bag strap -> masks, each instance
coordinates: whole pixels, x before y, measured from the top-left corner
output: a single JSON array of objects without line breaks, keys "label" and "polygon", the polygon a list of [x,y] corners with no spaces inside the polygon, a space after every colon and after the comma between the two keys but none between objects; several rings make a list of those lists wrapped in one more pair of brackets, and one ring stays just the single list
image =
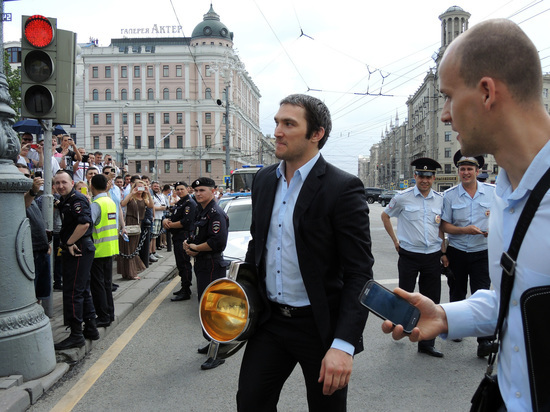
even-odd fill
[{"label": "bag strap", "polygon": [[496,359],[501,339],[503,322],[507,314],[510,299],[514,281],[517,257],[527,230],[543,198],[550,187],[550,167],[537,183],[530,195],[523,209],[515,229],[507,252],[503,252],[500,262],[500,265],[503,269],[501,281],[501,290],[499,312],[496,329],[493,338],[491,353],[488,359],[488,363],[487,374],[492,374],[493,365]]}]

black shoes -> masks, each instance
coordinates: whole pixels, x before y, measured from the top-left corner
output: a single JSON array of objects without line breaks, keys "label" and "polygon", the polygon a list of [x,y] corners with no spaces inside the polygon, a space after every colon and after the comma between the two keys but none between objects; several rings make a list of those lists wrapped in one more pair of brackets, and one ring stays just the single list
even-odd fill
[{"label": "black shoes", "polygon": [[208,343],[202,347],[198,348],[197,352],[200,354],[207,354],[208,352],[209,346],[210,348],[210,343]]},{"label": "black shoes", "polygon": [[69,337],[62,341],[54,345],[54,350],[64,350],[72,348],[80,348],[86,345],[85,339],[82,333],[74,332],[72,331]]},{"label": "black shoes", "polygon": [[444,356],[443,353],[437,350],[432,346],[427,346],[423,347],[419,346],[418,348],[418,352],[421,353],[423,353],[428,355],[434,357],[442,358]]},{"label": "black shoes", "polygon": [[119,285],[114,283],[112,283],[111,290],[113,292],[115,292],[119,287]]},{"label": "black shoes", "polygon": [[96,321],[95,319],[85,320],[85,325],[82,333],[84,337],[85,338],[91,340],[98,340],[100,339],[100,335],[98,329],[97,331]]},{"label": "black shoes", "polygon": [[223,359],[215,359],[210,357],[201,365],[201,369],[204,370],[208,370],[213,369],[223,364],[226,361]]},{"label": "black shoes", "polygon": [[458,342],[456,343],[462,342],[463,339],[461,338],[456,338],[451,340],[454,342]]},{"label": "black shoes", "polygon": [[477,354],[478,358],[483,358],[491,354],[492,350],[492,345],[491,341],[485,340],[478,343]]},{"label": "black shoes", "polygon": [[99,321],[98,319],[96,327],[109,327],[111,325],[111,321]]},{"label": "black shoes", "polygon": [[180,301],[189,300],[191,297],[191,295],[187,293],[181,293],[183,294],[178,294],[171,298],[171,301]]}]

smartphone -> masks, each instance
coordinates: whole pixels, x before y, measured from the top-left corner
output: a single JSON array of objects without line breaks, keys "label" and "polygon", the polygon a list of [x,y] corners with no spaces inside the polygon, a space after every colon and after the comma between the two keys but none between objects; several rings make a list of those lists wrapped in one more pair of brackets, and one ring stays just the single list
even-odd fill
[{"label": "smartphone", "polygon": [[127,234],[126,233],[122,233],[122,237],[124,241],[129,242],[129,238]]},{"label": "smartphone", "polygon": [[411,333],[413,329],[418,323],[420,316],[420,311],[414,306],[388,289],[373,280],[369,280],[364,287],[359,299],[361,304],[366,307],[377,316],[385,320],[390,320],[394,326],[399,324],[403,326],[405,333]]},{"label": "smartphone", "polygon": [[145,189],[145,187],[141,186],[136,189],[139,191],[144,191]]},{"label": "smartphone", "polygon": [[88,193],[88,188],[86,187],[81,187],[80,190],[83,195],[87,195]]},{"label": "smartphone", "polygon": [[38,145],[39,144],[31,144],[30,148],[31,147],[33,149],[37,149]]},{"label": "smartphone", "polygon": [[34,177],[38,177],[42,178],[42,171],[35,171],[34,176]]}]

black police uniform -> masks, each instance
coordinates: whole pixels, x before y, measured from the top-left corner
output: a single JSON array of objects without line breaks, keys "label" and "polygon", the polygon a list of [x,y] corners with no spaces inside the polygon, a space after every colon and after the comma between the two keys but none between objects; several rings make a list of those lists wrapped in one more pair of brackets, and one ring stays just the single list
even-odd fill
[{"label": "black police uniform", "polygon": [[192,283],[192,268],[190,258],[184,250],[183,243],[186,239],[192,244],[193,233],[197,209],[197,203],[188,195],[179,200],[176,204],[170,220],[175,223],[180,222],[183,228],[174,228],[170,229],[174,248],[174,252],[176,263],[181,279],[181,294],[183,299],[173,298],[173,300],[187,300],[191,294],[190,288]]},{"label": "black police uniform", "polygon": [[193,243],[197,245],[207,242],[212,251],[206,252],[200,252],[195,258],[194,269],[197,280],[197,288],[199,301],[205,289],[212,281],[225,277],[227,264],[223,258],[223,251],[226,247],[228,235],[229,220],[226,214],[218,205],[215,199],[214,199],[203,209],[199,204],[195,225],[195,234]]},{"label": "black police uniform", "polygon": [[[93,225],[91,215],[91,208],[87,198],[73,189],[65,198],[62,197],[58,206],[62,219],[62,225],[60,233],[60,239],[62,247],[63,301],[64,324],[70,326],[72,331],[74,326],[79,329],[83,321],[95,320],[95,311],[90,291],[90,269],[94,258],[95,248],[92,237]],[[87,223],[91,225],[82,237],[75,242],[82,256],[72,256],[66,247],[67,242],[78,225]]]}]

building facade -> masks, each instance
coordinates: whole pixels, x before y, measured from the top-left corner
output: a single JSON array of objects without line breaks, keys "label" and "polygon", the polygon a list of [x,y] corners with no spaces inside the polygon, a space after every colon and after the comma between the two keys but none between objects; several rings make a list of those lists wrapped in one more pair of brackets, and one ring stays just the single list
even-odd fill
[{"label": "building facade", "polygon": [[190,181],[201,175],[210,177],[223,186],[227,172],[244,164],[256,164],[265,148],[259,125],[259,107],[260,93],[233,48],[233,36],[211,7],[201,23],[196,26],[191,37],[157,37],[112,39],[109,47],[98,47],[92,44],[82,48],[81,68],[83,83],[75,92],[75,99],[82,109],[71,132],[76,135],[78,144],[90,152],[98,151],[111,154],[121,161],[125,159],[129,173],[145,174],[164,183],[185,180]]},{"label": "building facade", "polygon": [[[439,79],[438,72],[439,64],[448,45],[463,32],[468,29],[470,14],[457,6],[452,6],[439,16],[441,23],[441,45],[437,53],[433,56],[435,68],[429,70],[416,92],[407,99],[407,118],[402,125],[396,115],[395,123],[382,134],[381,141],[371,148],[369,168],[360,170],[360,176],[366,184],[373,185],[389,189],[401,189],[414,185],[414,178],[410,162],[421,157],[429,157],[438,161],[443,169],[438,171],[434,185],[435,190],[441,191],[458,184],[457,170],[453,162],[454,153],[461,148],[450,123],[443,124],[440,120],[445,98],[439,93]],[[485,169],[489,175],[488,182],[495,182],[498,176],[499,168],[492,155],[485,155]],[[548,112],[550,101],[547,91],[550,87],[550,75],[546,74],[543,78],[542,99]]]}]

